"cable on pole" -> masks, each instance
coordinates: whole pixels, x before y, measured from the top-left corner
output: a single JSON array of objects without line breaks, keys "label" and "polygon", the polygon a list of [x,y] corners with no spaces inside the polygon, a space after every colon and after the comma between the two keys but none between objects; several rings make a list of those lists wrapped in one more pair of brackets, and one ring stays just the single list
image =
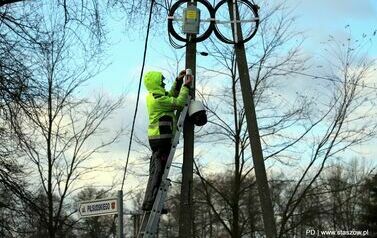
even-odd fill
[{"label": "cable on pole", "polygon": [[126,164],[124,170],[121,188],[122,191],[123,189],[127,170],[132,143],[135,124],[138,108],[139,100],[140,96],[141,86],[143,75],[145,65],[147,49],[149,35],[151,22],[152,14],[153,10],[153,6],[156,0],[152,0],[151,2],[149,16],[148,20],[147,31],[145,40],[143,58],[139,81],[138,88],[137,98],[135,107],[133,119],[129,144],[126,161]]},{"label": "cable on pole", "polygon": [[170,44],[174,47],[172,48],[179,49],[183,48],[187,46],[187,43],[183,45],[180,45],[174,41],[174,40],[170,34],[168,34]]},{"label": "cable on pole", "polygon": [[[180,20],[182,19],[174,19],[174,15],[177,9],[182,5],[186,3],[191,3],[191,0],[178,0],[177,2],[173,4],[169,11],[168,18],[168,29],[169,35],[171,35],[178,40],[184,42],[199,42],[203,41],[208,38],[211,34],[214,28],[214,24],[213,20],[209,21],[209,26],[204,33],[197,36],[194,39],[189,36],[188,38],[183,37],[177,33],[173,26],[173,20]],[[206,0],[196,0],[197,3],[200,3],[206,7],[210,15],[210,19],[214,19],[215,13],[214,9],[210,3]]]},{"label": "cable on pole", "polygon": [[[174,48],[183,48],[184,46],[177,47],[177,44],[170,39],[173,37],[179,41],[186,42],[193,42],[195,43],[203,41],[209,37],[213,31],[217,38],[221,41],[227,44],[235,44],[244,43],[248,41],[255,36],[259,25],[260,20],[258,14],[259,6],[255,4],[253,0],[251,2],[247,0],[234,0],[232,1],[235,6],[243,6],[244,12],[249,15],[248,19],[237,19],[234,16],[233,19],[227,20],[220,20],[216,19],[216,16],[221,16],[222,13],[221,10],[223,6],[228,3],[229,0],[221,0],[214,8],[215,1],[213,5],[206,0],[198,0],[195,2],[202,4],[207,10],[211,18],[200,20],[200,23],[205,22],[209,23],[208,27],[203,33],[198,35],[196,38],[192,38],[192,34],[187,34],[184,36],[180,35],[174,27],[173,21],[183,21],[183,19],[178,17],[173,17],[179,7],[186,3],[188,4],[192,1],[188,0],[179,0],[171,6],[169,10],[168,17],[168,24],[169,40]],[[233,37],[228,37],[224,35],[225,34],[220,31],[224,30],[219,27],[220,25],[229,24],[233,24],[235,25],[239,23],[248,23],[251,25],[245,35],[244,39],[237,39],[237,34],[233,34]],[[237,11],[234,6],[234,11]]]},{"label": "cable on pole", "polygon": [[[258,14],[259,6],[247,0],[233,0],[232,2],[234,5],[233,9],[234,13],[234,19],[230,19],[229,23],[235,24],[245,22],[251,22],[255,24],[251,28],[250,32],[247,33],[243,39],[238,39],[238,35],[236,31],[238,27],[234,27],[235,31],[233,39],[230,39],[223,34],[222,34],[220,28],[219,30],[219,25],[228,22],[226,21],[220,21],[216,20],[214,26],[214,32],[217,38],[221,41],[227,44],[240,44],[244,43],[248,41],[255,36],[256,33],[259,25],[259,16]],[[235,12],[237,11],[236,6],[240,5],[240,4],[245,6],[249,13],[253,15],[253,19],[240,20],[242,19],[236,19],[236,15]],[[216,5],[215,10],[215,17],[216,19],[216,14],[220,11],[219,9],[225,4],[227,4],[229,0],[222,0]]]}]

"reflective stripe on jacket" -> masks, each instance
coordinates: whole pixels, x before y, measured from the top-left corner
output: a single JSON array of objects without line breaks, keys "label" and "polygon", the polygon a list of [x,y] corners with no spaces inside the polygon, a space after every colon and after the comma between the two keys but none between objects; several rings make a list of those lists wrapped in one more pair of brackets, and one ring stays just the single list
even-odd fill
[{"label": "reflective stripe on jacket", "polygon": [[184,107],[189,93],[189,89],[185,86],[177,85],[177,82],[174,83],[171,90],[168,92],[161,86],[162,82],[162,73],[158,72],[152,71],[147,73],[144,78],[144,84],[149,93],[146,98],[146,102],[148,111],[149,118],[148,133],[148,137],[150,140],[157,139],[166,139],[172,137],[176,129],[176,120],[174,112],[176,110],[180,110]]}]

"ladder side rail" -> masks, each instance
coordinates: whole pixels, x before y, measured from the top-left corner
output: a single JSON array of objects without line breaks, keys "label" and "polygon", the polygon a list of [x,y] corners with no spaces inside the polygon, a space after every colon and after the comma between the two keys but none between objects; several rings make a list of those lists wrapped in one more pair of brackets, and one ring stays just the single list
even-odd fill
[{"label": "ladder side rail", "polygon": [[167,193],[168,189],[170,185],[170,180],[169,182],[168,177],[172,161],[179,141],[180,135],[183,130],[183,124],[187,114],[188,113],[189,103],[191,100],[191,96],[189,96],[183,109],[179,117],[177,124],[177,128],[176,132],[174,136],[172,145],[166,164],[164,172],[162,177],[160,186],[157,193],[154,204],[151,211],[145,230],[144,237],[153,237],[153,236],[157,229],[160,215]]},{"label": "ladder side rail", "polygon": [[162,209],[163,207],[164,202],[167,196],[167,193],[170,186],[170,182],[167,181],[164,186],[159,189],[160,196],[156,196],[156,199],[153,207],[151,211],[149,219],[145,229],[144,237],[142,238],[152,238],[157,236],[157,231]]},{"label": "ladder side rail", "polygon": [[191,102],[191,97],[190,95],[184,107],[182,110],[179,118],[177,123],[177,127],[173,140],[172,145],[166,164],[163,176],[162,177],[161,181],[164,182],[167,178],[169,174],[170,169],[172,162],[177,146],[178,145],[180,136],[183,131],[183,127],[184,121],[188,112],[189,104],[190,100]]}]

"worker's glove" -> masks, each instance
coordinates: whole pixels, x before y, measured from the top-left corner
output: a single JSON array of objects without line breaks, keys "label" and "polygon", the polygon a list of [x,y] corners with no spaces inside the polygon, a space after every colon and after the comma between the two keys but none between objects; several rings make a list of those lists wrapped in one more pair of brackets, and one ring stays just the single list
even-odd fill
[{"label": "worker's glove", "polygon": [[193,75],[188,75],[187,74],[186,79],[184,83],[184,87],[185,86],[190,88],[193,78]]},{"label": "worker's glove", "polygon": [[186,74],[186,70],[184,70],[180,71],[180,72],[176,79],[178,81],[183,81],[184,78]]},{"label": "worker's glove", "polygon": [[179,92],[180,89],[182,85],[184,80],[183,80],[185,76],[186,72],[187,71],[184,70],[180,71],[180,72],[176,79],[175,90]]}]

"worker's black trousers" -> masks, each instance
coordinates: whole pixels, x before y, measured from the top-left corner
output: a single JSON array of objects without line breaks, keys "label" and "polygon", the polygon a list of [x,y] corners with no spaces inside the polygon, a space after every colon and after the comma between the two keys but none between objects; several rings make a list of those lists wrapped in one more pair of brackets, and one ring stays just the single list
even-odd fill
[{"label": "worker's black trousers", "polygon": [[149,176],[148,182],[145,194],[144,201],[142,205],[142,209],[147,211],[151,210],[158,191],[159,185],[160,187],[162,177],[166,164],[167,160],[171,147],[171,140],[165,140],[149,140],[152,151],[152,155],[150,159]]}]

